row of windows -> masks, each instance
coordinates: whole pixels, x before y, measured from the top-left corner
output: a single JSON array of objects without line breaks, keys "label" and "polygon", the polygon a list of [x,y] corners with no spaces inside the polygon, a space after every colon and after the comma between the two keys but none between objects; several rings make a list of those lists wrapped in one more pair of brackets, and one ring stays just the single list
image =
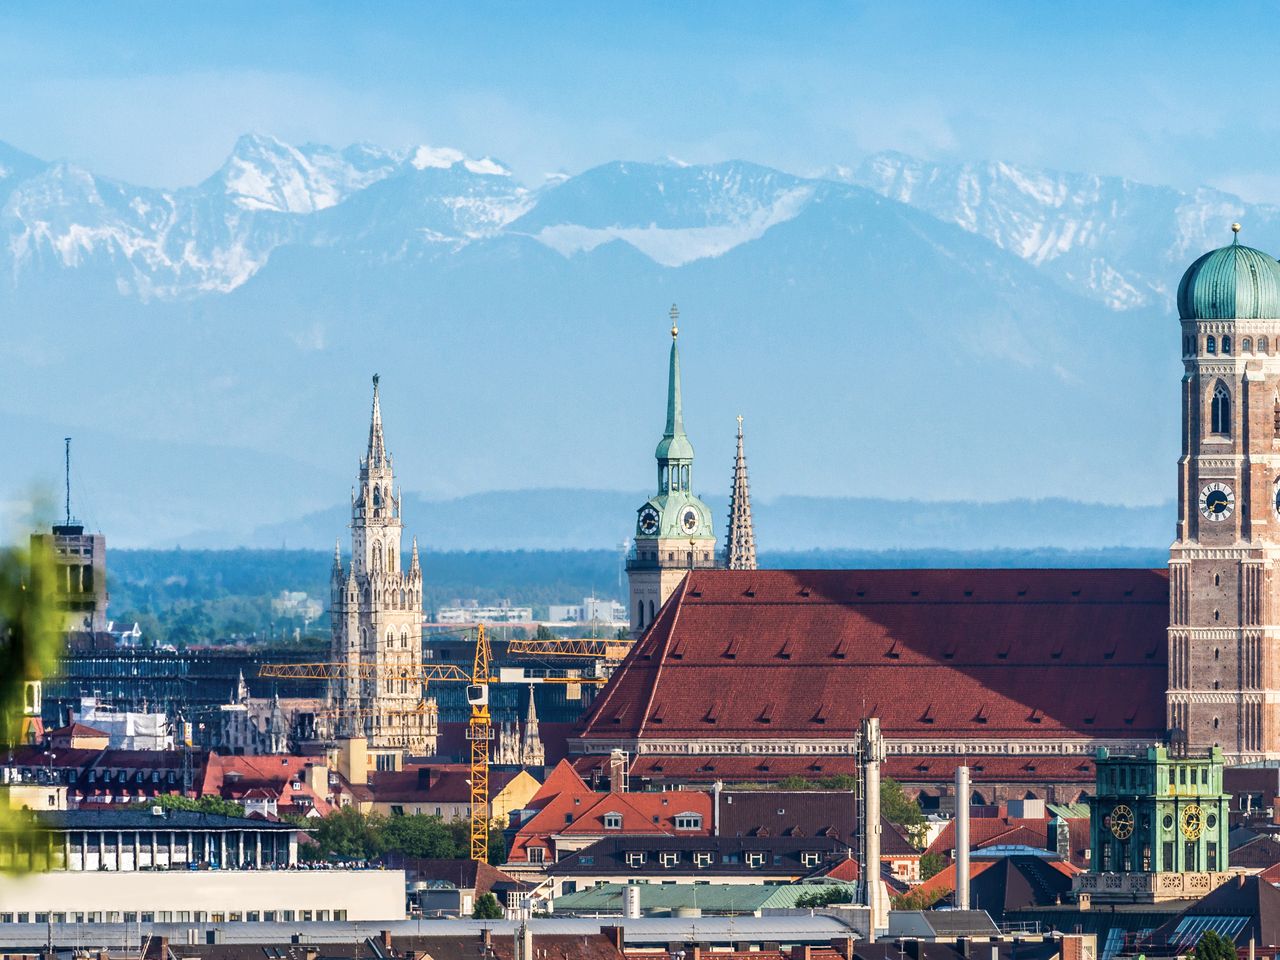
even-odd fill
[{"label": "row of windows", "polygon": [[[1203,342],[1203,353],[1211,355],[1231,355],[1233,346],[1232,339],[1229,335],[1222,336],[1220,340],[1213,335],[1207,335]],[[1257,338],[1256,347],[1256,353],[1263,355],[1271,354],[1269,339],[1265,336]],[[1196,351],[1196,337],[1184,337],[1184,355],[1193,355]],[[1248,337],[1244,337],[1241,342],[1241,354],[1255,354],[1254,341]]]},{"label": "row of windows", "polygon": [[[680,830],[698,830],[702,828],[703,819],[701,815],[692,813],[678,814],[675,818],[675,829]],[[623,815],[615,812],[610,812],[603,815],[605,829],[619,830],[623,828]]]},{"label": "row of windows", "polygon": [[199,923],[244,922],[279,922],[347,920],[348,912],[344,909],[315,909],[311,910],[221,911],[103,911],[27,912],[0,912],[0,924],[29,923],[33,921],[38,924],[59,923],[144,923],[195,922]]}]

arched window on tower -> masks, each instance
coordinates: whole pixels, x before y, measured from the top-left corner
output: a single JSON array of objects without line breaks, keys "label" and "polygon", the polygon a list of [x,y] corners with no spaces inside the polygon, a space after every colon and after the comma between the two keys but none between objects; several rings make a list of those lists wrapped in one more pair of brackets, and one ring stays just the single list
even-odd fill
[{"label": "arched window on tower", "polygon": [[1245,337],[1242,342],[1242,353],[1248,354],[1252,352],[1252,339]]},{"label": "arched window on tower", "polygon": [[1206,337],[1206,353],[1211,354],[1216,354],[1217,351],[1216,346],[1216,340],[1214,336],[1210,335]]},{"label": "arched window on tower", "polygon": [[637,601],[637,612],[636,616],[637,622],[637,629],[643,630],[644,624],[644,600]]},{"label": "arched window on tower", "polygon": [[1232,344],[1230,336],[1224,335],[1221,341],[1221,352],[1225,355],[1230,354]]},{"label": "arched window on tower", "polygon": [[1229,393],[1226,386],[1222,381],[1218,381],[1214,387],[1211,404],[1211,432],[1220,435],[1229,435],[1231,431],[1231,402]]},{"label": "arched window on tower", "polygon": [[653,600],[650,600],[648,613],[649,617],[649,622],[652,623],[655,618],[655,608]]},{"label": "arched window on tower", "polygon": [[1258,338],[1257,345],[1257,352],[1266,355],[1269,351],[1268,338],[1264,336]]}]

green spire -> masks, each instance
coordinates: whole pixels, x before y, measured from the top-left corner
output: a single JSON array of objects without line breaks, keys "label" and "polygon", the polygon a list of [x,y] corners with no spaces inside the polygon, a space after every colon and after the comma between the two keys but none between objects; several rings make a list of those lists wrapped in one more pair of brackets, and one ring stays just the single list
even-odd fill
[{"label": "green spire", "polygon": [[663,438],[658,445],[655,455],[661,467],[663,462],[672,460],[691,461],[694,455],[693,448],[684,431],[681,394],[679,356],[677,343],[678,331],[677,321],[679,316],[677,307],[673,304],[670,313],[672,321],[671,333],[673,342],[670,349],[668,395],[666,424]]}]

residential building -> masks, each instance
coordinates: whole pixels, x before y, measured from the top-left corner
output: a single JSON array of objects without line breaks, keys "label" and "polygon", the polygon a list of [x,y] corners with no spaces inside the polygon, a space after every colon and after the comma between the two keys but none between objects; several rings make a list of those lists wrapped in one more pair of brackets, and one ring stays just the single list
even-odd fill
[{"label": "residential building", "polygon": [[674,883],[695,884],[705,882],[756,885],[772,883],[794,883],[806,877],[826,860],[846,860],[851,852],[846,844],[830,838],[675,836],[655,833],[606,837],[565,855],[546,867],[550,897],[554,898],[603,883]]}]

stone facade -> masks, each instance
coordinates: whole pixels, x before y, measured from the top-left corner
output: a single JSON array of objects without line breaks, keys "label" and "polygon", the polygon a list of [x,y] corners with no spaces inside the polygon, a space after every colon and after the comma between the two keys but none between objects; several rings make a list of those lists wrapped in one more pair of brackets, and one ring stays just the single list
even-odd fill
[{"label": "stone facade", "polygon": [[349,568],[344,569],[339,551],[336,547],[331,579],[332,661],[345,667],[342,678],[331,681],[329,695],[340,716],[337,726],[342,733],[364,734],[371,750],[401,750],[420,755],[435,751],[435,711],[419,709],[424,701],[423,685],[416,677],[421,674],[422,572],[415,538],[408,570],[403,570],[401,498],[394,482],[393,461],[384,443],[377,379],[375,375],[371,423],[366,456],[360,461],[357,487],[352,494],[352,548]]},{"label": "stone facade", "polygon": [[1221,745],[1229,764],[1280,757],[1280,584],[1274,569],[1280,554],[1280,302],[1258,287],[1258,275],[1246,258],[1258,252],[1235,244],[1205,256],[1235,266],[1234,288],[1205,299],[1202,259],[1185,276],[1180,294],[1182,346],[1182,453],[1178,466],[1178,533],[1171,549],[1167,718],[1171,741],[1195,750]]}]

